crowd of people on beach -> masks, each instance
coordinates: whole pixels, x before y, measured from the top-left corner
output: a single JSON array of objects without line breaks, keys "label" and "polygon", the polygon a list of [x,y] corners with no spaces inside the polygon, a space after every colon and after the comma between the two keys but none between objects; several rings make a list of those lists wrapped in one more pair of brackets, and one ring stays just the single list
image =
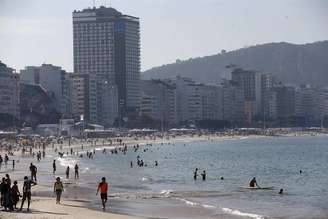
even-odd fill
[{"label": "crowd of people on beach", "polygon": [[[65,139],[60,137],[56,139],[45,138],[43,139],[21,141],[15,151],[12,147],[6,151],[5,155],[0,155],[0,171],[3,164],[7,168],[9,161],[12,160],[12,170],[15,170],[15,159],[10,159],[9,156],[16,156],[20,153],[13,153],[21,151],[21,157],[27,157],[34,160],[38,163],[42,162],[46,157],[47,150],[53,150],[58,158],[62,158],[70,155],[78,158],[89,159],[91,160],[96,159],[96,154],[95,145],[101,146],[100,139],[68,139],[65,146]],[[1,200],[1,205],[5,211],[22,210],[27,200],[27,211],[30,211],[31,198],[32,194],[31,191],[32,187],[38,184],[37,178],[38,170],[37,166],[31,162],[29,166],[30,177],[24,176],[21,191],[17,180],[12,183],[9,173],[5,175],[0,184]],[[147,144],[141,147],[138,143],[128,145],[122,138],[115,138],[113,139],[105,138],[101,141],[103,146],[112,146],[111,150],[105,147],[101,150],[103,154],[120,155],[126,155],[129,149],[136,154],[136,160],[130,160],[129,165],[132,168],[136,167],[159,166],[158,160],[146,161],[140,156],[140,152],[147,152],[153,144]],[[77,180],[80,178],[80,166],[77,162],[72,166],[68,166],[64,167],[64,174],[61,176],[55,176],[57,173],[57,159],[52,159],[52,172],[55,179],[53,186],[53,191],[56,196],[56,204],[61,204],[61,197],[64,190],[65,180],[70,179],[70,174],[74,169],[74,179]],[[96,194],[100,193],[100,196],[103,210],[105,210],[107,201],[109,185],[105,177],[101,177],[101,181],[98,185]],[[196,168],[193,172],[193,179],[198,181],[199,177],[203,181],[207,181],[207,171]],[[249,187],[259,187],[254,176],[250,182]],[[279,194],[283,194],[283,189],[280,189]],[[77,147],[70,147],[73,143]],[[156,139],[156,136],[152,136],[151,139]],[[219,179],[224,180],[222,176]],[[20,206],[17,205],[21,201]]]},{"label": "crowd of people on beach", "polygon": [[[30,211],[31,195],[31,187],[36,184],[35,182],[31,180],[26,176],[24,178],[23,186],[21,192],[22,190],[22,195],[20,192],[18,186],[18,182],[14,180],[13,185],[9,174],[6,174],[2,179],[0,186],[1,197],[0,199],[1,205],[4,209],[6,211],[12,211],[17,210],[22,211],[25,202],[27,199],[27,211]],[[21,203],[21,205],[19,209],[17,207],[18,201],[19,203],[20,198],[22,198]]]}]

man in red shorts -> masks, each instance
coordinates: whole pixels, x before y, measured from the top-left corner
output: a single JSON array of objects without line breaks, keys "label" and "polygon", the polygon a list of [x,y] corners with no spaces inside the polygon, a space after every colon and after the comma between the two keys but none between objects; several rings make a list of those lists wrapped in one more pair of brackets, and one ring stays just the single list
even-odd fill
[{"label": "man in red shorts", "polygon": [[105,177],[102,177],[102,181],[98,184],[97,192],[96,194],[97,196],[99,191],[100,191],[101,201],[102,199],[103,210],[105,210],[105,205],[107,201],[107,197],[108,187],[109,187]]}]

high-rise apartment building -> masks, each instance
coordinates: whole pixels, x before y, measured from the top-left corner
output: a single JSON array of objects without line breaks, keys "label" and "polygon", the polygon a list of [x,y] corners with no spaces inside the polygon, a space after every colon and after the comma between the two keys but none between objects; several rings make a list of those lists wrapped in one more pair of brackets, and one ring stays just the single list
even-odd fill
[{"label": "high-rise apartment building", "polygon": [[19,101],[20,103],[19,94],[19,75],[15,73],[14,74],[14,69],[8,67],[3,63],[0,60],[0,113],[7,114],[9,114],[13,116],[18,119],[20,118],[20,114]]},{"label": "high-rise apartment building", "polygon": [[[97,87],[96,85],[97,94],[95,98],[96,102],[94,107],[97,112],[95,116],[90,116],[90,119],[94,117],[94,122],[103,123],[105,113],[111,109],[105,108],[109,106],[105,97],[110,93],[117,94],[117,101],[119,105],[119,113],[121,118],[131,113],[133,114],[137,112],[139,107],[140,91],[140,41],[139,18],[131,16],[125,15],[112,8],[100,7],[73,12],[74,73],[96,75]],[[117,92],[104,92],[104,89],[112,89],[117,88]]]},{"label": "high-rise apartment building", "polygon": [[178,123],[177,118],[177,103],[176,86],[169,81],[157,80],[141,80],[141,86],[142,96],[140,114],[143,115],[147,115],[151,117],[156,120],[163,122],[163,124],[173,125]]},{"label": "high-rise apartment building", "polygon": [[262,101],[261,94],[262,89],[261,84],[261,74],[255,71],[251,71],[240,69],[235,69],[232,73],[232,80],[239,88],[243,90],[245,99],[245,110],[246,120],[250,123],[253,117],[254,116],[260,113],[262,109],[261,104]]},{"label": "high-rise apartment building", "polygon": [[245,119],[245,109],[244,111],[245,103],[245,98],[243,90],[239,87],[233,82],[228,80],[224,80],[222,83],[222,89],[223,95],[222,93],[223,116],[223,120],[225,120],[234,123],[243,124],[243,123]]},{"label": "high-rise apartment building", "polygon": [[277,117],[280,118],[285,118],[296,115],[295,114],[295,89],[294,87],[284,86],[278,86],[280,87],[275,87],[274,90],[276,92],[277,106]]},{"label": "high-rise apartment building", "polygon": [[68,91],[67,76],[67,72],[60,67],[49,64],[43,64],[40,66],[28,66],[24,69],[20,71],[20,75],[21,83],[28,84],[36,85],[40,85],[47,91],[52,93],[56,101],[56,107],[57,111],[63,114],[69,114],[69,107],[68,109],[69,102]]}]

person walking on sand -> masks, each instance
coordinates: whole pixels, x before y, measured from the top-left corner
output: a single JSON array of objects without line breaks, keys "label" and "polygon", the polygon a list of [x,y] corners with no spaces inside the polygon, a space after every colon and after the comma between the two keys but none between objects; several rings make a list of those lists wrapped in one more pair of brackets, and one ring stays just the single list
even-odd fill
[{"label": "person walking on sand", "polygon": [[102,177],[102,181],[98,184],[97,192],[96,194],[97,196],[100,190],[100,193],[102,204],[103,211],[105,211],[105,206],[107,201],[107,197],[108,187],[109,187],[105,177]]},{"label": "person walking on sand", "polygon": [[31,163],[30,165],[31,179],[33,182],[33,178],[35,183],[37,182],[36,173],[37,175],[37,167]]},{"label": "person walking on sand", "polygon": [[19,198],[21,195],[18,188],[17,183],[17,181],[14,181],[14,184],[11,189],[12,195],[13,205],[14,209],[17,209],[17,204],[19,200]]},{"label": "person walking on sand", "polygon": [[56,181],[54,184],[54,192],[56,195],[56,204],[60,204],[61,197],[62,193],[64,190],[63,184],[62,183],[59,176],[58,178],[57,176]]},{"label": "person walking on sand", "polygon": [[69,165],[66,170],[66,179],[69,179],[69,172],[70,170]]},{"label": "person walking on sand", "polygon": [[76,164],[74,168],[75,170],[75,179],[78,179],[79,177],[79,166]]},{"label": "person walking on sand", "polygon": [[20,211],[22,211],[23,206],[26,199],[27,199],[28,203],[27,211],[30,211],[30,207],[31,197],[31,188],[34,184],[35,185],[37,184],[31,180],[30,181],[26,175],[24,178],[23,189],[22,188],[23,193],[23,196],[21,204]]}]

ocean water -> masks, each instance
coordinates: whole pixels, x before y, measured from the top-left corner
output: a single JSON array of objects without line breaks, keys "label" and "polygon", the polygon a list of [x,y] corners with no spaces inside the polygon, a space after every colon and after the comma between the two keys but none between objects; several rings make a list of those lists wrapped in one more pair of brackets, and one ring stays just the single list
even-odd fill
[{"label": "ocean water", "polygon": [[[308,136],[304,137],[249,137],[234,139],[168,143],[141,146],[137,153],[130,148],[125,156],[121,152],[117,155],[101,153],[102,147],[97,148],[95,159],[79,158],[69,156],[58,160],[63,166],[73,166],[77,161],[80,165],[81,169],[79,185],[94,188],[102,176],[106,177],[110,184],[110,198],[113,210],[123,212],[156,218],[293,218],[297,219],[314,218],[328,218],[328,136]],[[249,182],[253,177],[257,178],[258,184],[262,187],[274,187],[269,190],[253,190],[247,188]],[[193,179],[193,172],[195,168],[207,171],[207,181]],[[148,167],[137,167],[136,160],[138,155],[146,163]],[[283,195],[278,194],[281,187],[285,190]],[[134,161],[134,167],[130,168],[130,161]],[[159,165],[155,168],[154,161],[157,160]],[[224,180],[219,179],[222,175]]]}]

